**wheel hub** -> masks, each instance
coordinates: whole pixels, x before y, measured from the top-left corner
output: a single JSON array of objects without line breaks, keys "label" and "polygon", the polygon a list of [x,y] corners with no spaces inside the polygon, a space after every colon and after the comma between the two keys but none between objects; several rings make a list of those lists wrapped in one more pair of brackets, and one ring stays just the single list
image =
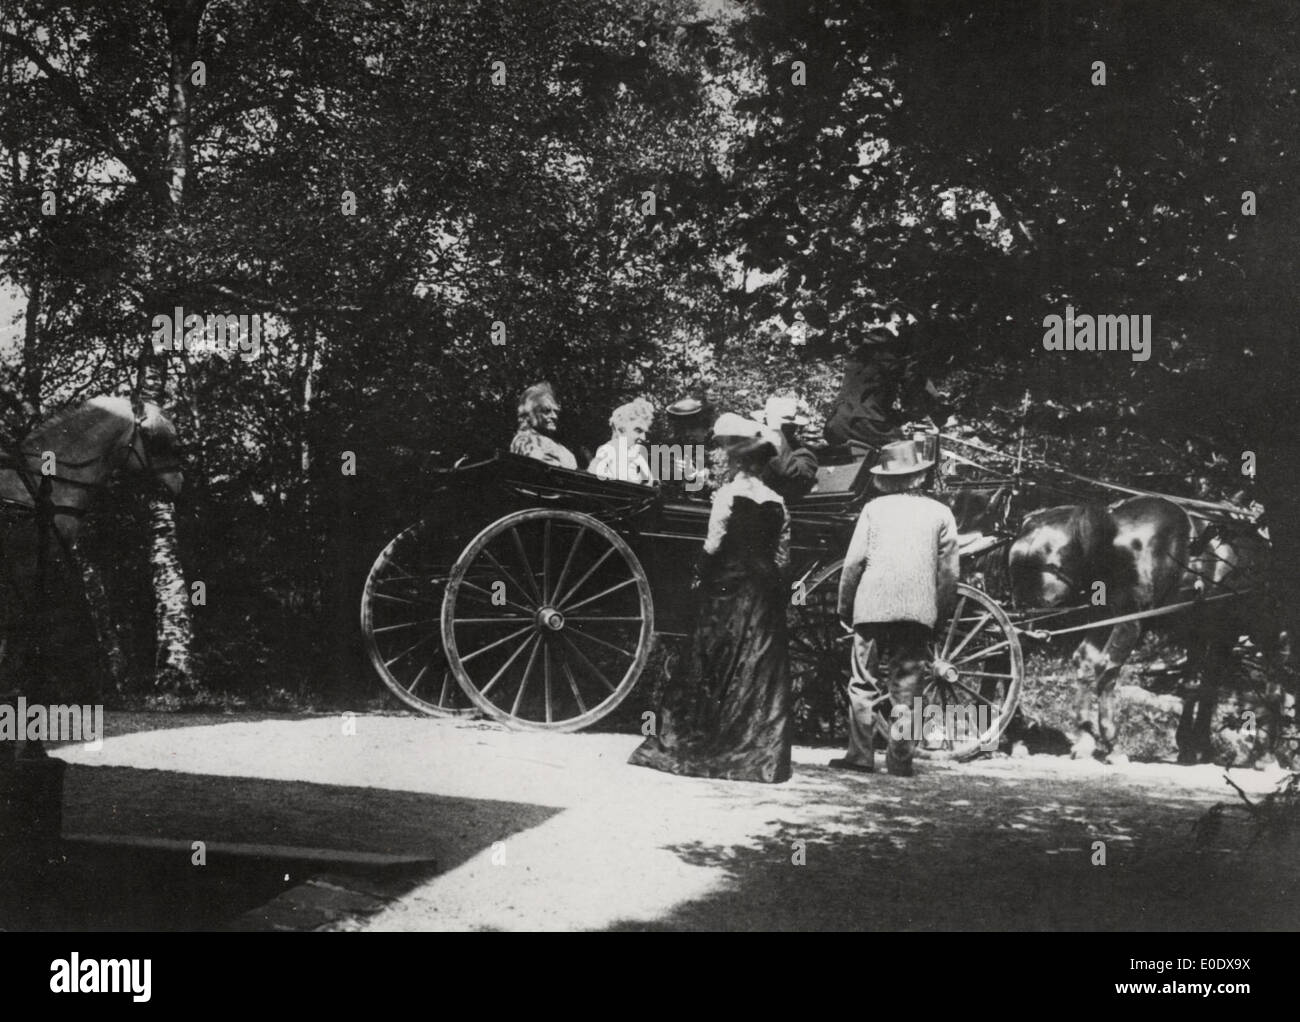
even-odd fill
[{"label": "wheel hub", "polygon": [[550,606],[544,606],[537,611],[536,617],[538,628],[560,631],[564,626],[564,616],[559,610]]},{"label": "wheel hub", "polygon": [[950,684],[956,683],[959,679],[960,673],[955,666],[944,660],[940,659],[935,659],[932,670],[935,678]]}]

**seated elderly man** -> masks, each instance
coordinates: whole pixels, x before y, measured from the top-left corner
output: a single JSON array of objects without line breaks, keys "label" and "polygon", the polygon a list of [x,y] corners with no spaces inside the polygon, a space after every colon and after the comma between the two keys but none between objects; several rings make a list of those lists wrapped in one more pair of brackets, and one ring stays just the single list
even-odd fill
[{"label": "seated elderly man", "polygon": [[647,485],[652,485],[655,481],[646,456],[644,442],[654,417],[654,406],[642,397],[616,408],[610,419],[611,439],[599,448],[588,470],[603,479],[611,479]]},{"label": "seated elderly man", "polygon": [[518,408],[518,429],[510,446],[510,452],[532,458],[567,469],[577,469],[576,456],[550,436],[557,427],[560,408],[550,384],[545,381],[528,387],[522,394]]}]

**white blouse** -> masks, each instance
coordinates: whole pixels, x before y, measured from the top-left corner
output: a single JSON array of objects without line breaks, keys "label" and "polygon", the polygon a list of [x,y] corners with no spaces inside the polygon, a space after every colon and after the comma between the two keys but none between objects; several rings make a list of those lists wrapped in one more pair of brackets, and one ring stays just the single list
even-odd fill
[{"label": "white blouse", "polygon": [[790,557],[790,516],[780,495],[764,484],[758,477],[742,474],[738,474],[733,480],[721,486],[714,495],[704,547],[705,552],[711,555],[717,552],[726,533],[734,499],[739,496],[748,498],[756,503],[775,502],[781,506],[783,518],[774,559],[777,566],[782,569],[788,568]]},{"label": "white blouse", "polygon": [[636,483],[646,485],[653,484],[654,478],[649,465],[639,445],[631,445],[621,437],[604,444],[599,447],[589,467],[588,471],[603,479]]}]

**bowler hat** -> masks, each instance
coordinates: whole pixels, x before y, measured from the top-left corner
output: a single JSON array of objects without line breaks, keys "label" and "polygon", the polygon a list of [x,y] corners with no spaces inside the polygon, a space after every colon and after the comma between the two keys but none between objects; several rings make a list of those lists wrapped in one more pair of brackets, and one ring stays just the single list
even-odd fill
[{"label": "bowler hat", "polygon": [[685,397],[675,402],[666,409],[666,413],[670,416],[678,418],[688,418],[696,416],[704,411],[704,404],[699,400],[692,397]]},{"label": "bowler hat", "polygon": [[934,464],[934,460],[921,457],[916,442],[911,440],[904,440],[886,444],[881,450],[879,463],[870,469],[871,473],[876,475],[897,476],[917,474],[926,471]]}]

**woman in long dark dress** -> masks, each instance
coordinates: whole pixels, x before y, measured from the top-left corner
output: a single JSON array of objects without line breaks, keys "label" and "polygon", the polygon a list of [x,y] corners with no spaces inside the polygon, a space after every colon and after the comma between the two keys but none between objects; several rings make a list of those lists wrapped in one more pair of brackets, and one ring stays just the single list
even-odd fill
[{"label": "woman in long dark dress", "polygon": [[700,578],[696,619],[685,656],[668,680],[657,722],[659,732],[638,746],[628,762],[683,775],[768,782],[783,782],[791,776],[791,695],[787,656],[786,617],[789,595],[783,576],[789,560],[789,517],[782,499],[759,478],[776,449],[767,440],[752,438],[740,441],[727,455],[735,476],[715,493]]}]

